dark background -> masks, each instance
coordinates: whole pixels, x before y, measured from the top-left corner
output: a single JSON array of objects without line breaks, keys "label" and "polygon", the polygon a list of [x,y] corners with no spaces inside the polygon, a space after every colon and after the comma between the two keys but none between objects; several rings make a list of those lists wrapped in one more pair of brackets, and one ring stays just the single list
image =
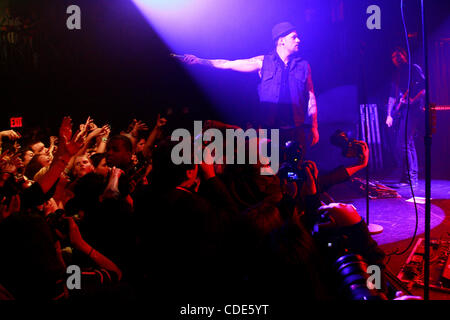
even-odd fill
[{"label": "dark background", "polygon": [[[77,122],[84,121],[89,114],[100,125],[108,123],[118,130],[126,126],[132,118],[138,118],[152,125],[157,114],[170,107],[178,109],[188,106],[197,119],[214,118],[241,125],[253,119],[258,110],[257,75],[210,69],[198,66],[184,66],[169,56],[170,52],[195,54],[201,57],[231,59],[246,58],[266,53],[273,49],[270,34],[272,26],[276,23],[287,20],[296,25],[301,39],[301,55],[310,62],[318,104],[321,139],[318,149],[327,150],[328,134],[338,126],[358,138],[359,104],[365,102],[377,104],[383,136],[389,79],[393,69],[390,57],[393,46],[406,46],[400,12],[400,1],[384,0],[329,0],[309,1],[287,0],[280,1],[258,0],[245,1],[227,0],[213,1],[214,5],[198,11],[204,15],[184,21],[170,21],[164,25],[149,22],[131,0],[16,0],[12,1],[0,0],[0,16],[4,16],[4,9],[9,6],[14,15],[37,22],[31,33],[32,47],[20,36],[16,44],[2,43],[3,53],[1,59],[2,116],[1,128],[9,128],[9,117],[23,116],[24,129],[38,126],[41,130],[54,133],[63,115],[69,114]],[[440,104],[450,104],[448,89],[449,85],[450,36],[449,1],[425,1],[429,50],[431,100]],[[420,1],[408,0],[405,4],[405,13],[412,53],[412,61],[423,66],[421,31]],[[66,8],[74,3],[81,8],[82,30],[67,30],[66,25]],[[374,4],[381,8],[381,30],[368,30],[366,8]],[[447,121],[438,130],[434,144],[443,150],[449,147]],[[384,151],[385,161],[390,166],[389,150]],[[446,111],[437,115],[443,119],[449,118]],[[184,18],[188,19],[193,8]]]}]

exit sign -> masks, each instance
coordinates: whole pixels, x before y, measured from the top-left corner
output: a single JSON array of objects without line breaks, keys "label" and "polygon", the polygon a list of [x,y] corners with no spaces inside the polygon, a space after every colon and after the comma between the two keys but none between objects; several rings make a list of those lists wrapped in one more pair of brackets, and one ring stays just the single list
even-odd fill
[{"label": "exit sign", "polygon": [[22,117],[13,117],[11,118],[10,119],[10,127],[13,128],[18,128],[22,127]]}]

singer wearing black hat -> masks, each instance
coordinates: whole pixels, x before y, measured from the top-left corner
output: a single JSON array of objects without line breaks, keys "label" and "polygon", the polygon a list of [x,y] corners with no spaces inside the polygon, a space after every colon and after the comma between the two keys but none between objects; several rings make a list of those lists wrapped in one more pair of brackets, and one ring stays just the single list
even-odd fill
[{"label": "singer wearing black hat", "polygon": [[218,59],[202,59],[192,55],[174,56],[178,57],[187,64],[199,64],[221,69],[229,69],[242,72],[258,72],[261,79],[258,89],[261,111],[257,113],[262,117],[258,121],[262,128],[276,128],[281,129],[280,136],[282,141],[295,140],[304,146],[316,144],[319,140],[317,117],[317,108],[309,63],[298,55],[300,40],[295,27],[290,22],[281,22],[273,27],[272,33],[275,49],[270,53],[247,59],[230,60]]}]

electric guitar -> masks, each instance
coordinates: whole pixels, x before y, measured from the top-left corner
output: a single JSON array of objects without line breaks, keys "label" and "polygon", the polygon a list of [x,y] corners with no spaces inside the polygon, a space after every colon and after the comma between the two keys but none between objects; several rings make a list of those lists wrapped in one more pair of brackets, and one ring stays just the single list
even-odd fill
[{"label": "electric guitar", "polygon": [[391,112],[391,116],[395,121],[395,119],[399,119],[401,115],[401,111],[404,105],[406,105],[406,99],[408,95],[408,90],[406,90],[404,94],[400,93],[399,95],[399,99],[396,100],[396,103],[395,103]]}]

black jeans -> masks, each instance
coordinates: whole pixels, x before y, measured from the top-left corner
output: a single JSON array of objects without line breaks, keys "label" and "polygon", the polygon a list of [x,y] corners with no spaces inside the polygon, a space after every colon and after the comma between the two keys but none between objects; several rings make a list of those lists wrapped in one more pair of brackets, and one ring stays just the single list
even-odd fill
[{"label": "black jeans", "polygon": [[[418,159],[414,139],[417,133],[418,125],[421,118],[421,114],[419,107],[411,105],[410,109],[407,120],[406,118],[406,106],[402,111],[400,117],[397,121],[396,132],[397,144],[396,142],[397,158],[398,162],[401,166],[402,170],[401,177],[401,182],[409,182],[408,169],[411,180],[414,184],[418,182]],[[406,133],[406,139],[404,138]]]}]

